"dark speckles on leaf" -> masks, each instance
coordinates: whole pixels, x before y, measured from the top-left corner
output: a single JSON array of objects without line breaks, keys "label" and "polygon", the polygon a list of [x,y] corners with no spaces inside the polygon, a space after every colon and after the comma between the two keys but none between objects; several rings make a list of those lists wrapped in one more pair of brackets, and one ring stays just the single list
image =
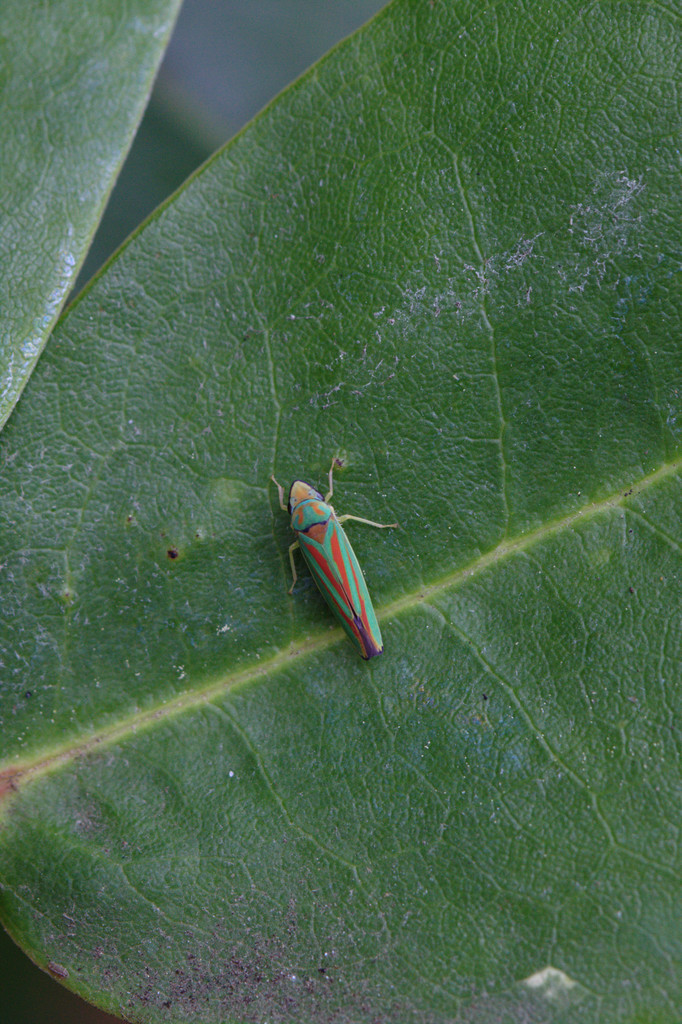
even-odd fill
[{"label": "dark speckles on leaf", "polygon": [[179,553],[176,547],[172,547],[167,550],[167,555],[169,559],[174,560],[179,557]]}]

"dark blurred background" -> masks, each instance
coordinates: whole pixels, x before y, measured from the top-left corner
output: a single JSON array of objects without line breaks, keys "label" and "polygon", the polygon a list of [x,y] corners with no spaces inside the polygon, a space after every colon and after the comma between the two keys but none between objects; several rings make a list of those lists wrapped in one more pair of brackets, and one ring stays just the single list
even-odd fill
[{"label": "dark blurred background", "polygon": [[251,0],[185,0],[150,103],[80,276],[79,287],[85,283],[126,236],[200,164],[231,137],[286,86],[338,42],[358,28],[383,6],[383,0]]},{"label": "dark blurred background", "polygon": [[[289,83],[339,41],[359,27],[384,5],[381,0],[216,0],[185,0],[148,108],[81,273],[77,291],[139,223],[200,164],[234,134]],[[104,1024],[116,1019],[91,1008],[34,966],[0,928],[0,1021],[4,1024]]]}]

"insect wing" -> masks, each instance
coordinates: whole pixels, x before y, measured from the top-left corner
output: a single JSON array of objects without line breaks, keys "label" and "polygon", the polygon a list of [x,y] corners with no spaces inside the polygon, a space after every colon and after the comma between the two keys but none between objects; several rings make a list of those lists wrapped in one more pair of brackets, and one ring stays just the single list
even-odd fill
[{"label": "insect wing", "polygon": [[297,534],[301,550],[316,582],[331,609],[359,650],[363,658],[367,659],[382,653],[383,645],[380,630],[360,565],[346,536],[330,507],[330,516],[324,525],[320,524],[311,530]]}]

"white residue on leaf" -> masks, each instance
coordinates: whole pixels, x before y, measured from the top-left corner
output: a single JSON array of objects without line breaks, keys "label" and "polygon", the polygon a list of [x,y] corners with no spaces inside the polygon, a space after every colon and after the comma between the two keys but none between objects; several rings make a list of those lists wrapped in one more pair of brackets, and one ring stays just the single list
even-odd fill
[{"label": "white residue on leaf", "polygon": [[[415,317],[422,316],[432,319],[439,317],[443,313],[453,313],[462,320],[480,316],[482,304],[487,296],[493,293],[498,285],[503,283],[509,274],[519,269],[529,260],[543,258],[534,251],[537,241],[545,232],[538,232],[532,237],[520,236],[512,246],[500,252],[493,253],[480,264],[464,263],[456,276],[449,276],[440,282],[438,288],[434,289],[424,284],[416,288],[402,286],[403,305],[392,312],[390,322],[414,323]],[[527,304],[529,300],[529,288],[524,278],[520,286],[518,304]],[[437,271],[441,272],[441,257],[433,256],[437,263]]]},{"label": "white residue on leaf", "polygon": [[551,966],[546,967],[522,980],[521,984],[529,988],[537,991],[548,1000],[555,1000],[576,987],[578,983],[561,970]]},{"label": "white residue on leaf", "polygon": [[565,266],[559,270],[561,278],[567,282],[569,291],[582,293],[588,280],[594,277],[599,285],[606,274],[608,265],[629,246],[633,246],[631,255],[638,256],[638,240],[641,224],[641,214],[634,214],[632,207],[633,201],[645,188],[641,178],[630,178],[624,169],[600,175],[593,185],[591,194],[584,201],[570,207],[568,231],[573,240],[575,248],[575,264],[571,267]]}]

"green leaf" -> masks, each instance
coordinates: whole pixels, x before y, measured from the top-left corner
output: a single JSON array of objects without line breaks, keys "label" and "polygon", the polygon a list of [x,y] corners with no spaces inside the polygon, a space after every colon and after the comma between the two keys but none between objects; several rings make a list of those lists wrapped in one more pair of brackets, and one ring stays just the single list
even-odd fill
[{"label": "green leaf", "polygon": [[71,288],[142,114],[179,5],[179,0],[87,0],[53,0],[48,4],[14,0],[4,0],[0,44],[0,121],[3,139],[0,184],[2,199],[2,270],[0,288],[3,327],[0,345],[0,428],[10,414],[37,361]]},{"label": "green leaf", "polygon": [[[676,1022],[682,1000],[679,822],[682,563],[679,114],[677,102],[682,22],[681,5],[398,0],[289,89],[151,220],[64,318],[3,435],[0,484],[2,715],[6,793],[0,837],[0,910],[8,930],[38,963],[69,972],[63,983],[101,1006],[140,1021],[400,1021],[406,1024],[515,1020]],[[348,524],[383,626],[385,655],[365,664],[337,628],[306,573],[288,598],[290,531],[268,476],[321,484],[334,454],[345,455],[334,498],[338,510],[402,526],[394,532]]]}]

